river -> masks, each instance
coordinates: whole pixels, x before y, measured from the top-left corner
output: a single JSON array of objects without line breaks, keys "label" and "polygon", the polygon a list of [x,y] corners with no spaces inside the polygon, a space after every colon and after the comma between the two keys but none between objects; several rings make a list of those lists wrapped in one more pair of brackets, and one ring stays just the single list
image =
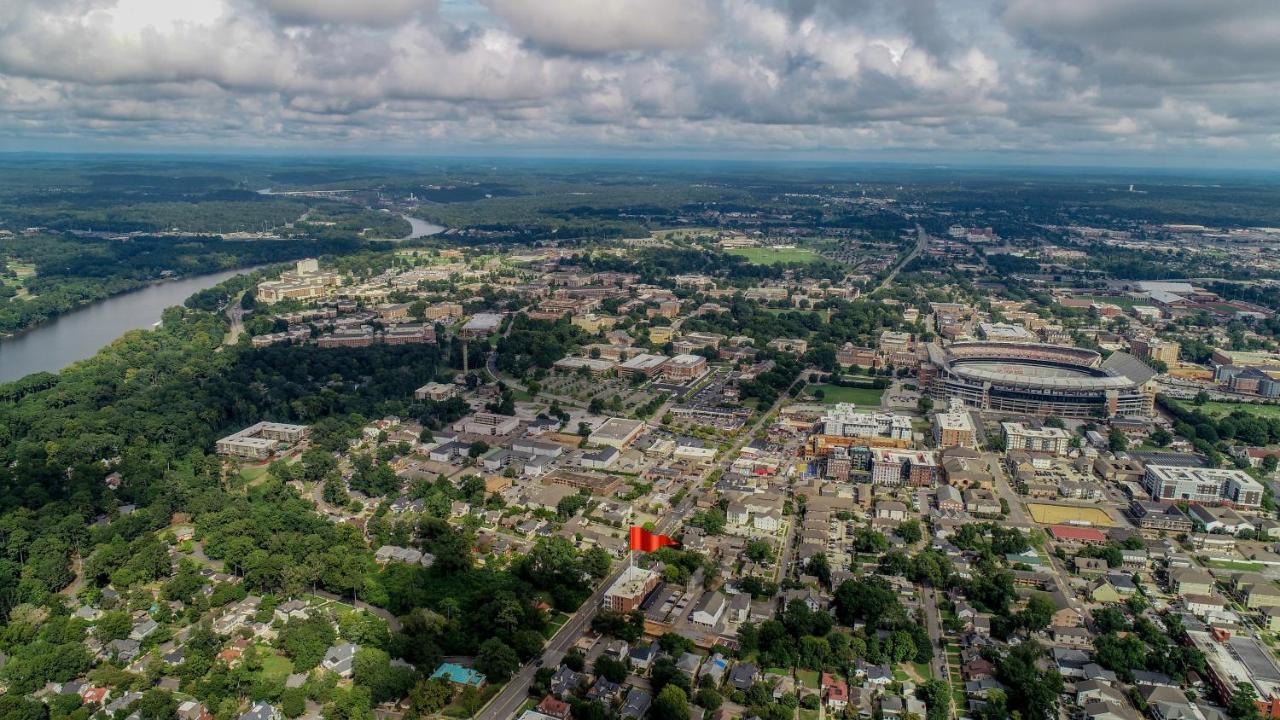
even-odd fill
[{"label": "river", "polygon": [[91,357],[103,347],[130,330],[149,328],[159,321],[164,308],[181,304],[190,295],[252,269],[239,269],[162,282],[112,297],[59,316],[29,331],[8,339],[0,339],[0,382],[9,382],[39,371],[56,372],[77,361]]},{"label": "river", "polygon": [[403,214],[400,216],[411,224],[411,234],[399,239],[403,240],[414,239],[421,237],[437,234],[445,230],[445,227]]}]

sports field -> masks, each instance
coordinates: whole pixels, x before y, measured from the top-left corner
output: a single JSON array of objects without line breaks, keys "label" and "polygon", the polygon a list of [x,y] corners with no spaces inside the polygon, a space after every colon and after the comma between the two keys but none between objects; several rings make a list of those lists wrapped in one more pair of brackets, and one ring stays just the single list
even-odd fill
[{"label": "sports field", "polygon": [[1040,503],[1028,503],[1028,509],[1036,523],[1047,524],[1061,524],[1071,522],[1086,522],[1096,526],[1104,526],[1109,527],[1115,524],[1113,520],[1105,511],[1095,508],[1069,506]]},{"label": "sports field", "polygon": [[772,265],[786,263],[812,263],[821,260],[822,256],[811,250],[800,248],[784,248],[755,247],[730,249],[727,253],[743,257],[753,264],[762,265]]},{"label": "sports field", "polygon": [[814,384],[805,389],[810,393],[820,389],[823,393],[823,403],[855,403],[859,409],[866,409],[869,413],[880,408],[883,389],[848,387],[826,384]]}]

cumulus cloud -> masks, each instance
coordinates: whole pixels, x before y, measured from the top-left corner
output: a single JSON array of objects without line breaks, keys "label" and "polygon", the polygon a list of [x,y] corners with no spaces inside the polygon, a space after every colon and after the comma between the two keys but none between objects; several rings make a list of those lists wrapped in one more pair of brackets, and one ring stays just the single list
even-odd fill
[{"label": "cumulus cloud", "polygon": [[713,8],[704,0],[542,0],[538,2],[523,0],[482,0],[484,4],[509,24],[516,33],[546,48],[573,52],[594,53],[631,50],[653,50],[693,48],[705,41],[715,19]]},{"label": "cumulus cloud", "polygon": [[437,7],[435,0],[259,0],[262,6],[284,23],[304,25],[317,24],[348,24],[378,27],[388,27],[406,21],[416,15],[433,13]]},{"label": "cumulus cloud", "polygon": [[1077,0],[1071,3],[1003,0],[323,0],[9,0],[0,4],[0,147],[15,149],[41,139],[107,145],[117,142],[332,148],[336,142],[364,148],[521,147],[850,152],[886,149],[964,152],[1152,153],[1233,152],[1252,158],[1275,158],[1280,119],[1280,5],[1264,0],[1204,4],[1198,0]]}]

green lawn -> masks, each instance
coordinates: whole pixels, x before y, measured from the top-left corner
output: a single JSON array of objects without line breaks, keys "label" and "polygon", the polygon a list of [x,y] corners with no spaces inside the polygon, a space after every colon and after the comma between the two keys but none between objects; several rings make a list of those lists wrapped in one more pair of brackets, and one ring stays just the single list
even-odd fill
[{"label": "green lawn", "polygon": [[870,410],[879,410],[881,402],[881,398],[885,391],[881,389],[839,386],[828,384],[815,384],[807,387],[806,391],[811,394],[816,390],[821,390],[823,394],[823,403],[829,404],[843,402],[856,404],[860,407]]},{"label": "green lawn", "polygon": [[1238,561],[1216,560],[1211,560],[1207,563],[1208,567],[1219,569],[1234,570],[1245,572],[1260,572],[1265,566],[1259,563]]},{"label": "green lawn", "polygon": [[263,657],[262,662],[262,668],[261,672],[263,677],[267,677],[286,678],[293,673],[293,664],[289,659],[277,654],[271,654]]},{"label": "green lawn", "polygon": [[817,720],[820,711],[801,708],[799,710],[799,716],[800,720]]},{"label": "green lawn", "polygon": [[814,251],[802,248],[780,248],[756,247],[754,248],[740,248],[728,250],[728,253],[742,257],[752,264],[763,265],[772,265],[784,263],[812,263],[822,260],[822,256]]},{"label": "green lawn", "polygon": [[[1217,401],[1210,401],[1199,407],[1206,414],[1217,417],[1227,415],[1236,410],[1241,410],[1257,416],[1269,418],[1280,418],[1280,404],[1270,404],[1266,405],[1245,403],[1237,403]],[[1197,406],[1188,405],[1193,408]]]},{"label": "green lawn", "polygon": [[926,679],[929,679],[933,677],[933,672],[929,663],[923,663],[911,662],[912,665],[919,676]]},{"label": "green lawn", "polygon": [[797,670],[796,675],[799,682],[809,688],[818,688],[820,684],[820,675],[817,671],[809,670]]},{"label": "green lawn", "polygon": [[262,465],[244,467],[240,473],[240,480],[242,484],[252,484],[261,479],[267,472],[268,465],[264,464]]}]

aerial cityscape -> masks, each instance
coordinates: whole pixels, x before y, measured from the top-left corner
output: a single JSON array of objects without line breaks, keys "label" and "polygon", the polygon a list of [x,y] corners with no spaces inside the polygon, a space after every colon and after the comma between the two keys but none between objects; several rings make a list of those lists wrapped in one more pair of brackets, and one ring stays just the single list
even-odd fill
[{"label": "aerial cityscape", "polygon": [[14,3],[0,11],[0,720],[1280,720],[1280,256],[1279,7],[1258,3],[875,2],[399,0],[86,0]]}]

